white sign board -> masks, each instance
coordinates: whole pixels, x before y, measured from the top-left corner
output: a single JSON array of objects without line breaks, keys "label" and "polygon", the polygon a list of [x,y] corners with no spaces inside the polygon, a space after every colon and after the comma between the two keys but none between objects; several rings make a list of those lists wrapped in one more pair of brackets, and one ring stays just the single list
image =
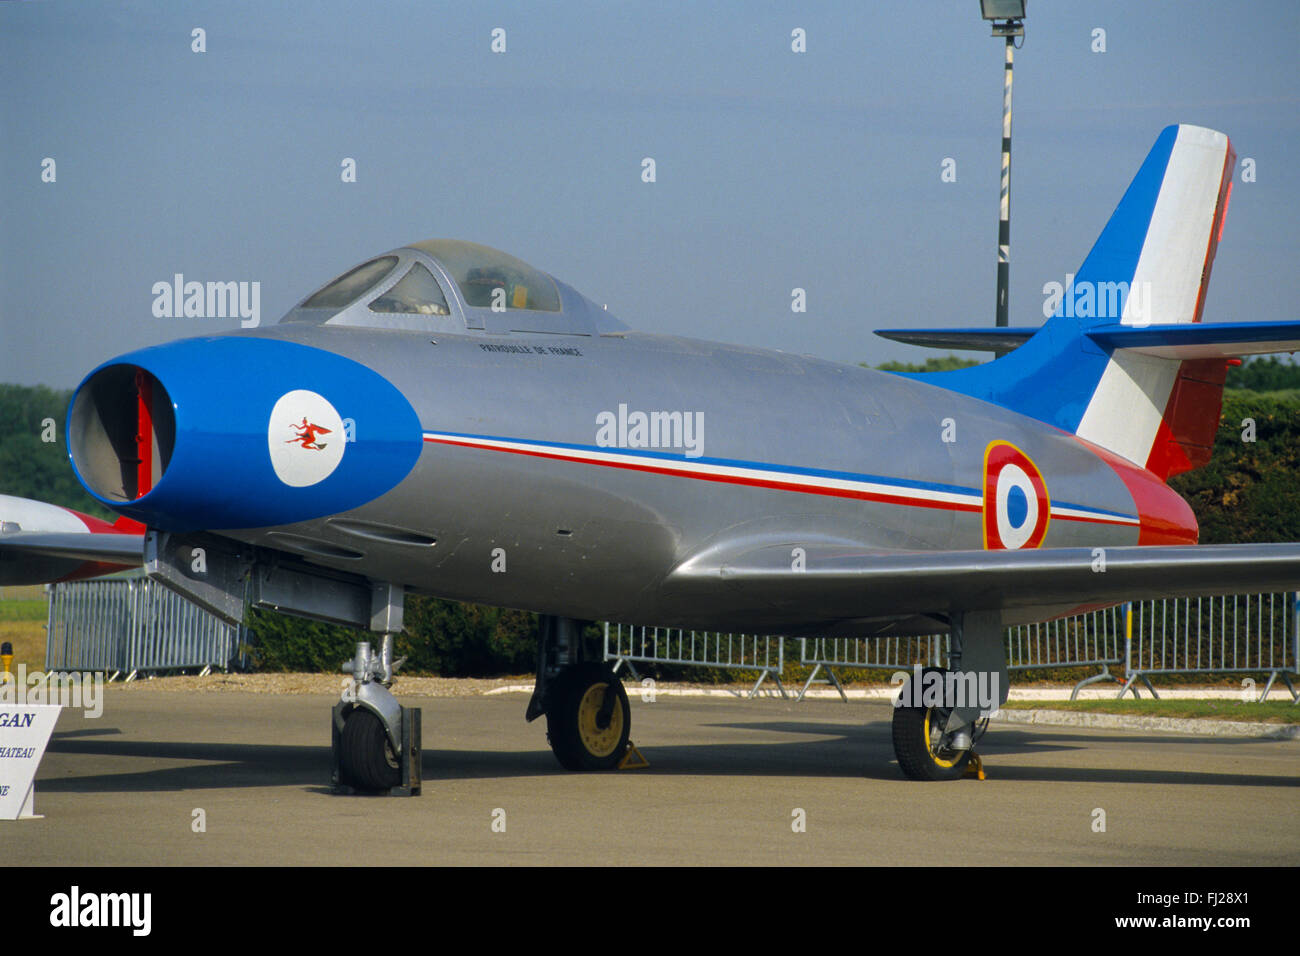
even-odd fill
[{"label": "white sign board", "polygon": [[59,705],[0,704],[0,819],[15,819],[34,816],[33,803],[34,778],[61,709]]}]

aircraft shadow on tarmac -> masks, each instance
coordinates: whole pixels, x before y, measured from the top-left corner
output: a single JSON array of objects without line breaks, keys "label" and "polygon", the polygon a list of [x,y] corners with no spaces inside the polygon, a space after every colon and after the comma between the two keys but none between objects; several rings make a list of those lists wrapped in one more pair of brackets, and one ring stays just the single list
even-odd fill
[{"label": "aircraft shadow on tarmac", "polygon": [[[47,793],[137,792],[296,786],[327,794],[330,762],[328,747],[261,744],[157,742],[124,739],[109,728],[54,734],[48,752],[102,758],[186,762],[182,765],[112,773],[77,774],[74,768],[59,776],[37,776],[38,789]],[[889,725],[881,722],[860,726],[814,721],[770,721],[704,724],[713,729],[805,735],[824,739],[749,743],[739,732],[735,741],[698,744],[644,744],[641,748],[651,764],[638,775],[861,778],[906,783],[893,759]],[[1091,750],[1112,746],[1154,743],[1172,746],[1261,743],[1248,738],[1126,736],[1112,740],[1062,730],[1050,733],[996,727],[978,746],[992,781],[1023,781],[1290,787],[1300,786],[1300,777],[1216,772],[1197,761],[1196,769],[1174,770],[1129,766],[1107,767],[1026,766],[1001,760],[1012,755]],[[422,774],[427,788],[443,781],[567,775],[544,745],[524,751],[423,750]]]}]

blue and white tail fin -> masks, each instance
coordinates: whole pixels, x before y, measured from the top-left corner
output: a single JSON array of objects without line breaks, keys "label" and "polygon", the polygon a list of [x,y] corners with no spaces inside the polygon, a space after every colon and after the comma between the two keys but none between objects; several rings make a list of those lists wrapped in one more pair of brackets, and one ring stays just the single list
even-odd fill
[{"label": "blue and white tail fin", "polygon": [[[1056,425],[1165,477],[1204,463],[1217,428],[1227,356],[1300,349],[1300,323],[1260,323],[1200,324],[1205,294],[1230,195],[1235,156],[1227,135],[1201,127],[1182,125],[1163,130],[1077,274],[1062,292],[1054,316],[1016,350],[985,366],[920,376],[924,381],[980,398]],[[987,337],[987,330],[968,330],[972,338]]]}]

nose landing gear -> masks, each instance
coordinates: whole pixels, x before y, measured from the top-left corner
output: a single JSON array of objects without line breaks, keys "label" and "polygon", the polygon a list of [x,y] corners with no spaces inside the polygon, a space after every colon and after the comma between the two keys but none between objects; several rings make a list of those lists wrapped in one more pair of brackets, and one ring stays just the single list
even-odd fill
[{"label": "nose landing gear", "polygon": [[379,584],[372,589],[372,628],[383,633],[379,654],[372,653],[370,642],[358,643],[354,659],[343,666],[352,677],[332,712],[332,781],[335,791],[418,795],[421,791],[421,710],[402,707],[389,689],[402,662],[393,660],[393,638],[402,628],[404,591],[395,585]]}]

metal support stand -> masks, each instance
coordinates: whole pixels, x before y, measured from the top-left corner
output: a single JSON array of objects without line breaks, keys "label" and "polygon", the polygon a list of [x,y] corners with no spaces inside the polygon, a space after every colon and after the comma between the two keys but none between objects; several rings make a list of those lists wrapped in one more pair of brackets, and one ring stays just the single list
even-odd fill
[{"label": "metal support stand", "polygon": [[1103,681],[1111,681],[1122,684],[1123,680],[1117,676],[1110,673],[1108,667],[1108,663],[1102,662],[1102,672],[1086,678],[1078,682],[1072,690],[1070,697],[1071,702],[1076,700],[1079,692],[1083,687]]},{"label": "metal support stand", "polygon": [[783,699],[788,699],[788,694],[781,681],[778,673],[765,670],[760,673],[757,681],[751,689],[747,696],[749,700],[755,697],[764,681],[770,674],[775,682],[778,689]]},{"label": "metal support stand", "polygon": [[[844,702],[848,701],[847,696],[832,667],[818,663],[814,668],[798,695],[796,702],[802,701],[811,685],[815,683],[833,685]],[[819,679],[817,676],[824,669],[828,677]]]},{"label": "metal support stand", "polygon": [[1145,685],[1152,695],[1152,698],[1158,700],[1159,696],[1146,674],[1139,672],[1130,673],[1127,681],[1117,695],[1117,699],[1122,699],[1127,692],[1131,689],[1133,693],[1134,699],[1140,699],[1140,693],[1138,689],[1135,685],[1135,681],[1139,680]]},{"label": "metal support stand", "polygon": [[622,625],[618,625],[620,629],[619,636],[615,640],[616,647],[615,652],[611,654],[610,622],[606,621],[604,625],[603,650],[603,659],[607,662],[613,659],[612,672],[617,674],[621,666],[626,666],[633,680],[639,682],[641,678],[632,661],[620,655],[621,647],[621,629]]},{"label": "metal support stand", "polygon": [[[614,663],[611,669],[616,675],[621,667],[626,666],[629,675],[635,682],[640,682],[641,678],[639,673],[636,669],[631,661],[621,657],[614,659]],[[606,660],[610,660],[607,656]]]},{"label": "metal support stand", "polygon": [[1285,671],[1274,670],[1270,672],[1268,680],[1264,688],[1257,699],[1257,703],[1266,701],[1279,675],[1286,686],[1292,698],[1293,703],[1300,703],[1300,694],[1298,694],[1289,674]]}]

